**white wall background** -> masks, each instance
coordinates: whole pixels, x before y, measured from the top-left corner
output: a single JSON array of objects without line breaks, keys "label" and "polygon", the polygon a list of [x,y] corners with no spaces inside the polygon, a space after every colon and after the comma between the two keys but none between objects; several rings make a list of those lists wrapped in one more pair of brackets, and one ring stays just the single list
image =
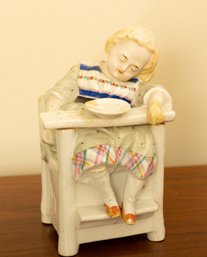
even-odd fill
[{"label": "white wall background", "polygon": [[95,63],[104,55],[103,46],[106,38],[116,30],[124,27],[141,24],[152,30],[156,36],[160,47],[160,59],[156,75],[153,80],[164,85],[172,95],[177,116],[175,122],[167,125],[166,166],[191,165],[207,164],[207,85],[206,81],[207,71],[206,65],[207,55],[207,2],[203,0],[119,0],[106,0],[102,1],[90,0],[34,0],[0,0],[0,121],[0,175],[29,174],[40,173],[39,141],[38,136],[37,98],[65,74],[69,67],[83,60],[88,60]]}]

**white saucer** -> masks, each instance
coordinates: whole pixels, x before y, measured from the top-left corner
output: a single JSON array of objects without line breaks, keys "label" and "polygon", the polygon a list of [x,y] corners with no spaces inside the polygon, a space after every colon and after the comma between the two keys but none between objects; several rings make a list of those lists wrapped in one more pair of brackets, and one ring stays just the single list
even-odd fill
[{"label": "white saucer", "polygon": [[112,98],[101,98],[93,100],[92,100],[85,103],[86,108],[91,112],[96,115],[102,117],[111,118],[120,116],[129,111],[131,107],[130,104],[123,100]]}]

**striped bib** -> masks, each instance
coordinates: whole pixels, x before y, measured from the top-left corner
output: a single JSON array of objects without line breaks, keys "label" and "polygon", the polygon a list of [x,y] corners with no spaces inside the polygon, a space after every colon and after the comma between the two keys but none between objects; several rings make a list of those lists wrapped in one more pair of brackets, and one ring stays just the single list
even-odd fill
[{"label": "striped bib", "polygon": [[78,75],[77,82],[79,89],[79,94],[80,96],[94,99],[97,98],[108,98],[106,97],[121,99],[131,104],[133,100],[135,97],[139,81],[138,79],[134,78],[127,82],[123,82],[113,81],[107,78],[102,72],[99,66],[87,66],[83,64],[80,65],[80,70]]}]

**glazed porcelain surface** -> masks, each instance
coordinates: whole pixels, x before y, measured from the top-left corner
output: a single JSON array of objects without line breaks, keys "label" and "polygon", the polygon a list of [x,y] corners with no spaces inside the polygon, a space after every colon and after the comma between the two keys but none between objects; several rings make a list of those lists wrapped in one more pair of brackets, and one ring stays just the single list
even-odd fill
[{"label": "glazed porcelain surface", "polygon": [[[126,236],[143,233],[147,233],[149,240],[156,241],[164,240],[165,234],[163,211],[163,194],[165,122],[174,120],[175,113],[172,109],[172,100],[170,95],[162,85],[150,85],[150,80],[154,74],[158,56],[157,48],[153,34],[147,29],[140,26],[121,30],[112,35],[106,42],[105,49],[108,55],[106,59],[94,65],[83,63],[78,64],[71,68],[68,73],[41,97],[39,101],[42,166],[42,200],[41,204],[42,222],[53,224],[59,235],[59,253],[64,256],[72,256],[78,252],[79,244],[93,241]],[[144,218],[136,220],[137,215]]]}]

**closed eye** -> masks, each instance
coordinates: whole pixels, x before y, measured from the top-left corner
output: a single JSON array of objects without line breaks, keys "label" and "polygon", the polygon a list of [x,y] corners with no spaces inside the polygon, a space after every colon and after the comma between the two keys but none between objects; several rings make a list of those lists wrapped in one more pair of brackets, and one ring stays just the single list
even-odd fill
[{"label": "closed eye", "polygon": [[127,55],[126,57],[123,53],[120,57],[120,61],[122,62],[126,62],[128,60]]},{"label": "closed eye", "polygon": [[130,68],[132,72],[138,72],[140,70],[138,66],[134,65],[130,65],[132,66]]}]

